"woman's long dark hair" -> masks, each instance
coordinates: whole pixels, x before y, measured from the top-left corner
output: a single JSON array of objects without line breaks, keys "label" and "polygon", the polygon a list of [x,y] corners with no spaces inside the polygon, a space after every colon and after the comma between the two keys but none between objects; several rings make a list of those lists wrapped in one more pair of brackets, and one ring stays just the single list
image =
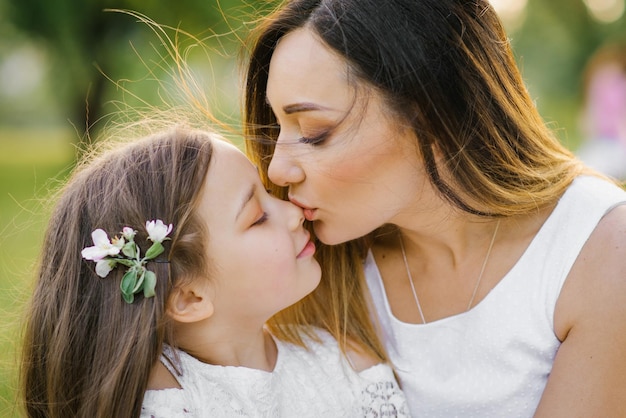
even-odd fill
[{"label": "woman's long dark hair", "polygon": [[[357,81],[373,87],[383,95],[390,110],[413,130],[423,163],[432,183],[442,196],[463,211],[476,214],[505,216],[526,213],[553,202],[583,169],[572,153],[562,146],[540,117],[523,83],[504,30],[495,12],[486,0],[390,0],[383,3],[377,0],[293,0],[287,2],[259,28],[249,56],[245,95],[245,116],[248,152],[266,169],[271,159],[276,133],[269,128],[276,123],[265,96],[270,60],[279,39],[292,30],[306,26],[327,45],[346,60],[346,68]],[[443,167],[436,164],[434,148],[443,154]]]},{"label": "woman's long dark hair", "polygon": [[[21,385],[27,416],[55,418],[76,417],[139,417],[150,371],[161,353],[163,341],[172,342],[171,328],[164,313],[169,292],[177,282],[205,276],[208,269],[205,250],[207,230],[193,212],[212,156],[211,138],[208,133],[179,128],[137,141],[108,152],[78,169],[62,192],[51,217],[45,238],[36,287],[29,306],[23,346]],[[125,268],[117,267],[104,279],[96,275],[93,262],[81,259],[81,249],[92,245],[91,232],[100,227],[110,236],[119,235],[123,227],[128,226],[138,231],[136,241],[145,252],[149,246],[144,225],[146,220],[160,219],[174,225],[170,241],[165,241],[166,251],[160,258],[166,258],[170,263],[149,263],[148,268],[157,274],[156,296],[148,299],[139,294],[131,305],[123,301],[119,286]]]},{"label": "woman's long dark hair", "polygon": [[[357,92],[359,86],[381,94],[391,114],[413,131],[421,160],[432,184],[442,197],[461,210],[478,216],[510,216],[529,213],[555,202],[577,175],[586,170],[546,127],[524,85],[504,30],[494,10],[486,0],[287,0],[260,24],[249,43],[247,62],[244,111],[247,153],[258,166],[266,184],[277,194],[286,198],[286,190],[270,183],[267,174],[277,136],[276,120],[266,99],[266,90],[272,54],[281,38],[295,29],[306,28],[346,61],[346,71]],[[337,337],[348,336],[383,356],[378,339],[373,335],[367,312],[367,300],[360,257],[367,241],[361,240],[330,247],[320,245],[318,259],[322,265],[324,279],[312,296],[319,302],[320,310],[291,312],[293,322],[314,322],[329,329]]]}]

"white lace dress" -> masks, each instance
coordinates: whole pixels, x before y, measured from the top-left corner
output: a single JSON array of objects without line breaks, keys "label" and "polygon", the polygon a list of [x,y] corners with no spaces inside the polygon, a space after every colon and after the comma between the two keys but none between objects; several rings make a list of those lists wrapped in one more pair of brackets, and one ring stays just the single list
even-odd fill
[{"label": "white lace dress", "polygon": [[305,418],[362,417],[409,417],[406,400],[396,381],[391,368],[385,364],[376,365],[359,373],[354,371],[340,351],[337,342],[330,334],[320,331],[321,344],[307,339],[309,350],[277,340],[278,356],[274,371],[270,372],[242,367],[218,366],[203,363],[184,352],[178,351],[180,375],[176,373],[167,359],[172,358],[173,350],[167,346],[161,360],[176,377],[182,389],[149,390],[145,393],[141,416],[158,418],[223,417],[291,417]]}]

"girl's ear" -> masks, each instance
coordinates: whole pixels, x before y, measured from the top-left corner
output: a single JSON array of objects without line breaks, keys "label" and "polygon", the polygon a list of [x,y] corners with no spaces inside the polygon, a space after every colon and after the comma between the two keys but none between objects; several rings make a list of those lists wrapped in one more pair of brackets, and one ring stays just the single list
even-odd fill
[{"label": "girl's ear", "polygon": [[173,289],[168,301],[166,310],[168,315],[175,320],[179,322],[188,323],[197,322],[208,318],[212,316],[214,312],[214,305],[211,298],[212,294],[208,281],[205,279],[196,279],[188,283]]}]

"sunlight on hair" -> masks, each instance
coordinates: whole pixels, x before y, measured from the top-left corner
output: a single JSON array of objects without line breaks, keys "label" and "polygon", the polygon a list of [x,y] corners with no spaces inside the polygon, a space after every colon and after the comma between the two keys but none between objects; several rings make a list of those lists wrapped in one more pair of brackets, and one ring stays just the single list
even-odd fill
[{"label": "sunlight on hair", "polygon": [[491,4],[509,30],[514,30],[520,27],[524,21],[526,16],[526,9],[528,0],[490,0]]},{"label": "sunlight on hair", "polygon": [[616,21],[624,14],[625,6],[625,0],[583,0],[588,9],[591,16],[596,20],[603,23],[610,23]]},{"label": "sunlight on hair", "polygon": [[[115,109],[97,123],[96,137],[108,137],[103,145],[91,138],[91,132],[87,132],[88,140],[84,141],[90,152],[98,153],[111,144],[126,141],[130,138],[147,136],[171,128],[174,120],[176,125],[215,131],[235,144],[241,147],[241,133],[239,117],[237,111],[239,81],[235,73],[234,62],[226,46],[227,42],[241,42],[233,29],[218,34],[209,29],[201,35],[194,35],[180,28],[161,24],[136,11],[119,9],[105,9],[106,12],[125,14],[136,19],[137,25],[152,33],[156,42],[151,44],[152,52],[156,54],[156,58],[130,44],[138,62],[145,68],[146,76],[137,80],[113,79],[98,66],[100,73],[121,92],[122,99],[112,100],[107,104]],[[158,91],[158,102],[150,102],[138,93],[137,85],[142,84]]]}]

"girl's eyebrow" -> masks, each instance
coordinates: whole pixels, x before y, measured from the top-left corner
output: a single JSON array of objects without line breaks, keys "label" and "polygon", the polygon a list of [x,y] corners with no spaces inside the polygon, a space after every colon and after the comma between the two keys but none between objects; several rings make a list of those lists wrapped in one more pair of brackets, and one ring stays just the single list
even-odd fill
[{"label": "girl's eyebrow", "polygon": [[241,204],[235,218],[235,222],[237,220],[243,211],[246,206],[250,201],[252,199],[256,192],[256,184],[253,184],[247,193],[248,194],[245,194]]}]

